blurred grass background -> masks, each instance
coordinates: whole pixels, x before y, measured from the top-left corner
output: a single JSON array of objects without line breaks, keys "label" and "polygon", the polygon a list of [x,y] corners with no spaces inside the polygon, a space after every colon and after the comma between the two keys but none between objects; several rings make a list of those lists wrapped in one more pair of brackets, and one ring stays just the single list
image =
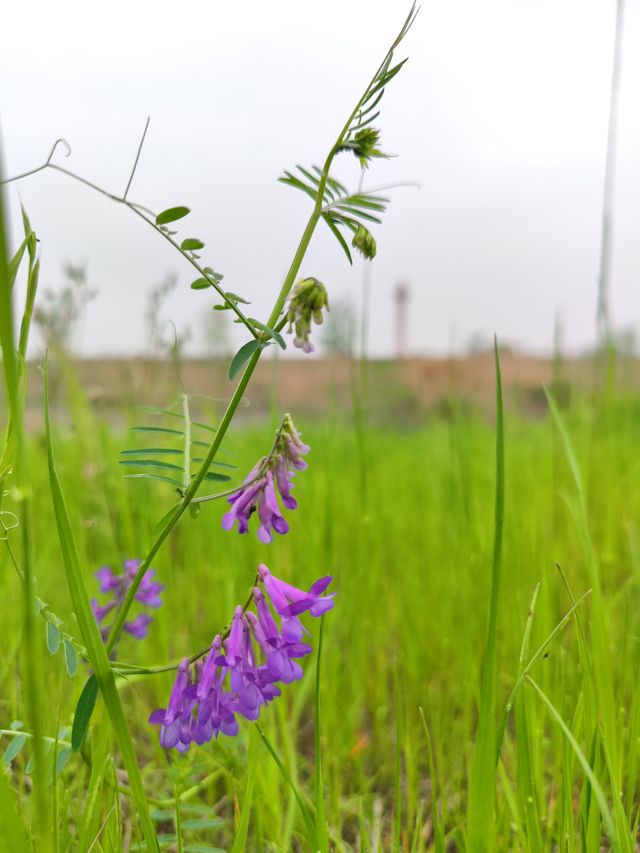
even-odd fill
[{"label": "blurred grass background", "polygon": [[[198,518],[185,517],[153,564],[167,589],[146,641],[122,640],[120,659],[155,665],[177,660],[208,645],[249,591],[258,562],[266,562],[273,572],[303,587],[327,572],[335,576],[336,606],[325,619],[321,701],[327,821],[336,850],[429,850],[437,843],[433,817],[435,804],[452,849],[464,849],[467,779],[474,741],[491,566],[495,453],[494,425],[481,409],[452,396],[429,414],[416,412],[403,424],[353,426],[352,413],[337,406],[322,418],[307,415],[297,422],[311,448],[308,470],[295,476],[299,509],[287,513],[292,532],[264,546],[252,531],[243,537],[222,531],[223,501],[205,503]],[[612,667],[605,675],[613,688],[619,730],[622,800],[631,828],[636,820],[640,697],[637,686],[639,621],[640,507],[638,444],[640,404],[629,390],[602,404],[575,389],[564,400],[563,414],[587,486],[589,527],[598,560]],[[511,405],[506,418],[506,509],[503,576],[498,629],[498,708],[502,706],[517,676],[520,648],[535,584],[541,583],[530,645],[534,651],[572,605],[554,562],[561,564],[576,598],[590,588],[589,557],[576,523],[575,488],[557,432],[543,406],[535,419]],[[116,425],[97,411],[67,366],[61,373],[58,392],[68,415],[55,427],[58,468],[70,505],[87,581],[97,594],[93,571],[144,554],[156,523],[176,499],[169,485],[122,479],[118,452],[137,443],[126,426],[151,420],[151,414],[121,405]],[[531,689],[525,688],[526,728],[510,719],[500,761],[495,834],[497,849],[572,849],[601,837],[596,803],[573,752]],[[243,725],[238,739],[222,738],[183,757],[165,754],[146,718],[153,709],[166,704],[172,681],[171,673],[133,679],[121,687],[159,829],[172,851],[174,794],[183,799],[187,842],[230,848],[244,797],[250,724]],[[120,772],[95,771],[95,758],[112,750],[110,728],[103,716],[85,753],[93,756],[95,798],[83,800],[92,769],[75,753],[58,780],[57,802],[61,849],[77,849],[78,838],[100,836],[101,850],[118,849],[118,813],[132,844],[139,842],[135,822],[113,787],[128,788]],[[612,797],[602,752],[589,726],[592,698],[574,617],[531,673],[563,716]],[[44,437],[34,428],[30,453],[34,494],[36,591],[76,636],[50,503]],[[302,682],[289,685],[262,716],[263,726],[302,788],[313,796],[313,659]],[[246,850],[304,850],[296,803],[265,748],[260,745]],[[23,700],[18,663],[20,584],[2,548],[3,605],[0,611],[0,704],[3,722],[21,717]],[[47,733],[70,721],[84,679],[67,680],[62,655],[48,657],[44,619],[40,646],[46,659]],[[224,459],[237,465],[238,481],[269,448],[278,422],[274,412],[233,429],[223,446]],[[14,784],[27,796],[23,773],[27,749],[13,763]],[[577,611],[589,639],[593,602],[589,597]],[[215,418],[215,405],[200,400],[201,417]],[[433,749],[432,770],[422,709]]]}]

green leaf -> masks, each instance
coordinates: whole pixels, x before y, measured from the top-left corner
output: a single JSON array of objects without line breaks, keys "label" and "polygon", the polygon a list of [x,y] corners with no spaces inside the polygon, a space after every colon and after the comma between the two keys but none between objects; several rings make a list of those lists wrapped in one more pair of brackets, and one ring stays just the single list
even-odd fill
[{"label": "green leaf", "polygon": [[67,672],[70,678],[74,678],[77,672],[78,666],[78,656],[74,645],[66,638],[64,638],[63,643],[64,655]]},{"label": "green leaf", "polygon": [[121,455],[155,454],[174,455],[183,455],[183,449],[173,448],[141,448],[139,449],[128,449],[120,451]]},{"label": "green leaf", "polygon": [[43,600],[36,596],[34,598],[35,615],[39,614],[44,608],[48,607],[48,603]]},{"label": "green leaf", "polygon": [[[30,756],[25,769],[25,773],[30,775],[34,773],[33,772],[35,767],[35,752]],[[43,758],[45,758],[51,751],[53,744],[52,740],[46,740],[42,742]]]},{"label": "green leaf", "polygon": [[182,241],[180,248],[184,251],[193,251],[201,249],[204,247],[204,243],[196,238],[187,238]]},{"label": "green leaf", "polygon": [[251,303],[238,295],[230,291],[226,291],[225,295],[229,300],[235,303],[247,304],[251,304]]},{"label": "green leaf", "polygon": [[212,286],[212,282],[206,278],[199,278],[194,281],[190,284],[191,289],[197,290],[201,290],[206,289]]},{"label": "green leaf", "polygon": [[151,809],[150,812],[151,818],[155,821],[160,821],[164,822],[173,819],[174,815],[174,811],[169,809]]},{"label": "green leaf", "polygon": [[167,511],[157,523],[154,528],[154,533],[162,529],[169,519],[173,514],[179,505],[180,504],[175,504]]},{"label": "green leaf", "polygon": [[81,748],[95,706],[98,693],[98,683],[94,674],[92,674],[85,684],[77,704],[73,721],[71,741],[73,751],[77,751]]},{"label": "green leaf", "polygon": [[209,266],[205,266],[204,269],[205,274],[211,278],[216,280],[218,282],[223,281],[224,275],[214,270]]},{"label": "green leaf", "polygon": [[72,754],[72,748],[64,745],[58,752],[56,760],[56,764],[55,769],[56,775],[60,774],[67,764]]},{"label": "green leaf", "polygon": [[211,481],[216,481],[227,482],[231,480],[231,476],[215,473],[216,472],[207,471],[204,475],[204,479]]},{"label": "green leaf", "polygon": [[179,207],[169,208],[157,215],[156,220],[156,225],[163,225],[182,219],[190,213],[190,209],[183,206],[177,206]]},{"label": "green leaf", "polygon": [[15,720],[10,723],[10,729],[15,731],[18,730],[22,729],[24,725],[23,721],[19,720]]},{"label": "green leaf", "polygon": [[317,198],[317,191],[305,184],[289,172],[285,170],[285,177],[280,177],[278,181],[298,189],[306,194],[315,202]]},{"label": "green leaf", "polygon": [[[230,463],[226,463],[221,461],[214,460],[211,464],[213,466],[221,467],[233,470],[237,470],[237,466]],[[204,461],[204,457],[192,457],[192,463],[201,463]],[[208,447],[209,445],[203,442],[198,443],[203,444]]]},{"label": "green leaf", "polygon": [[348,203],[341,203],[336,204],[336,208],[351,215],[356,218],[365,220],[379,224],[381,223],[381,219],[355,207],[351,207]]},{"label": "green leaf", "polygon": [[338,229],[333,218],[329,214],[324,214],[323,218],[334,235],[345,253],[350,264],[353,263],[351,252],[343,236]]},{"label": "green leaf", "polygon": [[286,343],[280,334],[276,331],[254,318],[248,318],[251,324],[260,330],[268,334],[271,338],[275,340],[282,349],[286,349]]},{"label": "green leaf", "polygon": [[229,366],[228,373],[229,380],[232,380],[243,366],[254,354],[258,350],[262,347],[262,342],[257,339],[253,339],[243,345],[234,356]]},{"label": "green leaf", "polygon": [[145,479],[156,480],[168,483],[182,489],[184,484],[183,482],[173,478],[157,474],[147,473],[140,473],[138,474],[127,474],[122,477],[125,479]]},{"label": "green leaf", "polygon": [[217,829],[224,825],[224,821],[222,819],[215,817],[210,817],[206,818],[196,818],[184,820],[182,824],[183,829],[190,830],[202,830]]},{"label": "green leaf", "polygon": [[195,843],[193,844],[188,844],[184,846],[184,853],[225,853],[224,848],[215,847],[207,844],[201,843]]},{"label": "green leaf", "polygon": [[159,460],[149,459],[122,459],[117,461],[119,465],[139,467],[150,467],[167,470],[174,470],[182,472],[182,467],[177,465]]},{"label": "green leaf", "polygon": [[57,653],[59,649],[61,637],[59,628],[53,622],[47,622],[47,646],[50,654],[53,655]]},{"label": "green leaf", "polygon": [[162,427],[154,426],[135,426],[130,428],[130,431],[143,432],[151,432],[174,435],[184,436],[184,432],[180,430]]},{"label": "green leaf", "polygon": [[27,734],[23,733],[14,738],[9,744],[5,750],[2,756],[1,762],[3,766],[7,765],[15,758],[16,758],[23,748],[27,740]]}]

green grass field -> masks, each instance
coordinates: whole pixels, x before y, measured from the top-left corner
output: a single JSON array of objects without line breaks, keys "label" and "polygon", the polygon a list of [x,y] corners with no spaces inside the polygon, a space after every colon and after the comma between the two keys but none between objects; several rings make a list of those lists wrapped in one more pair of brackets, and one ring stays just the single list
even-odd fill
[{"label": "green grass field", "polygon": [[[465,414],[427,421],[418,431],[366,430],[360,443],[349,423],[310,422],[300,426],[311,447],[308,470],[296,475],[299,509],[288,513],[292,533],[263,546],[252,531],[246,536],[221,530],[222,501],[207,503],[198,518],[184,517],[153,564],[167,588],[147,640],[122,639],[119,660],[155,665],[173,662],[208,645],[249,591],[258,562],[303,587],[327,572],[335,576],[336,605],[324,618],[320,703],[323,800],[331,850],[562,850],[633,849],[637,820],[638,738],[640,731],[638,580],[640,569],[640,464],[636,450],[640,409],[628,398],[602,409],[577,401],[559,416],[531,423],[507,414],[505,425],[505,519],[493,675],[494,707],[488,729],[478,725],[492,571],[496,448],[495,425]],[[165,753],[146,717],[167,699],[173,678],[170,672],[117,681],[163,850],[310,850],[296,797],[251,723],[242,723],[240,735],[191,749],[186,756]],[[43,725],[48,738],[64,732],[48,756],[67,763],[46,791],[52,830],[45,830],[58,851],[143,849],[141,835],[109,721],[100,700],[84,750],[68,754],[70,724],[88,669],[82,662],[73,681],[66,675],[63,652],[48,654],[45,618],[38,616],[34,629],[42,665]],[[85,582],[97,594],[93,572],[104,563],[118,569],[123,559],[144,555],[156,524],[173,502],[171,486],[123,479],[117,456],[133,439],[101,424],[76,394],[73,434],[54,429],[58,471],[70,506]],[[314,712],[316,650],[301,681],[285,686],[282,697],[262,712],[261,726],[304,800],[317,805]],[[50,499],[44,438],[30,440],[30,469],[35,500],[33,525],[35,592],[63,622],[62,629],[77,637]],[[3,731],[14,720],[26,720],[21,655],[21,586],[4,547],[0,551],[4,595],[1,609],[0,704]],[[273,428],[267,425],[230,433],[223,455],[244,473],[271,444]],[[32,818],[29,737],[5,770],[26,823]],[[495,731],[512,688],[533,657],[512,703],[496,765]],[[578,599],[591,589],[540,654],[535,654]],[[2,731],[3,750],[19,738]],[[491,818],[492,780],[496,779],[495,818]],[[312,626],[314,650],[318,643],[318,622]]]}]

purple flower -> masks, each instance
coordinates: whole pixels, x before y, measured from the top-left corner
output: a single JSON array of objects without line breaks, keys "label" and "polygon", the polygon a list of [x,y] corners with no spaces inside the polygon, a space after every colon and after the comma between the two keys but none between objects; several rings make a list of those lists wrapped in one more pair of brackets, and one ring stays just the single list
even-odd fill
[{"label": "purple flower", "polygon": [[260,564],[258,570],[259,575],[274,607],[279,614],[284,617],[295,617],[308,610],[312,616],[318,617],[332,608],[334,593],[324,597],[322,594],[332,581],[332,576],[326,576],[315,582],[307,593],[273,576],[266,565]]},{"label": "purple flower", "polygon": [[147,614],[143,612],[134,619],[125,621],[123,627],[128,633],[138,639],[144,639],[147,635],[148,631],[148,627],[153,618]]},{"label": "purple flower", "polygon": [[260,565],[259,574],[280,619],[278,623],[262,590],[256,586],[253,591],[254,612],[240,606],[236,607],[227,637],[216,635],[204,659],[191,664],[187,657],[180,664],[167,707],[154,711],[149,718],[149,722],[160,726],[160,741],[163,746],[185,752],[193,741],[200,745],[218,737],[220,733],[233,736],[239,732],[237,714],[250,721],[257,721],[263,707],[282,694],[278,683],[287,684],[301,678],[303,673],[299,660],[310,654],[313,648],[302,640],[305,631],[298,614],[308,610],[315,617],[333,607],[333,596],[322,596],[331,580],[329,576],[316,582],[306,593],[274,577],[265,565]]},{"label": "purple flower", "polygon": [[[112,599],[101,605],[96,599],[92,599],[91,604],[96,620],[99,624],[103,640],[108,638],[110,627],[102,624],[108,615],[122,604],[140,566],[142,561],[138,559],[124,560],[122,574],[114,574],[111,568],[107,566],[102,567],[94,574],[98,580],[101,593],[110,595]],[[134,598],[146,607],[157,609],[163,604],[159,594],[164,588],[163,584],[154,581],[154,570],[150,569],[145,572]],[[142,612],[133,619],[124,623],[124,629],[137,639],[143,639],[148,634],[148,628],[152,618],[149,614]]]},{"label": "purple flower", "polygon": [[190,688],[192,684],[189,658],[184,658],[179,667],[177,676],[172,689],[167,709],[160,708],[152,713],[149,718],[149,723],[161,725],[160,742],[166,749],[175,747],[182,752],[187,750],[191,742],[190,732],[191,728],[189,718],[195,702],[191,695]]},{"label": "purple flower", "polygon": [[290,415],[286,415],[280,428],[273,452],[258,462],[245,479],[242,487],[228,498],[231,508],[222,518],[222,525],[225,530],[231,530],[237,524],[240,535],[248,532],[250,516],[257,511],[260,522],[258,529],[258,538],[265,543],[271,543],[273,531],[283,535],[289,531],[289,525],[282,515],[278,501],[278,491],[286,509],[295,509],[298,503],[291,494],[293,473],[297,470],[304,470],[308,465],[301,457],[310,451],[309,446],[303,443]]}]

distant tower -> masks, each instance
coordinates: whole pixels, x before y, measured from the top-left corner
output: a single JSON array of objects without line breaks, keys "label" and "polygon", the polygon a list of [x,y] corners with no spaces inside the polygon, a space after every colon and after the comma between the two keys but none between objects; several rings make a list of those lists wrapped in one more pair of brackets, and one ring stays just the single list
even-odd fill
[{"label": "distant tower", "polygon": [[403,359],[407,357],[408,325],[408,315],[407,311],[410,292],[408,285],[404,283],[399,283],[396,287],[394,295],[395,303],[396,337],[396,359]]}]

